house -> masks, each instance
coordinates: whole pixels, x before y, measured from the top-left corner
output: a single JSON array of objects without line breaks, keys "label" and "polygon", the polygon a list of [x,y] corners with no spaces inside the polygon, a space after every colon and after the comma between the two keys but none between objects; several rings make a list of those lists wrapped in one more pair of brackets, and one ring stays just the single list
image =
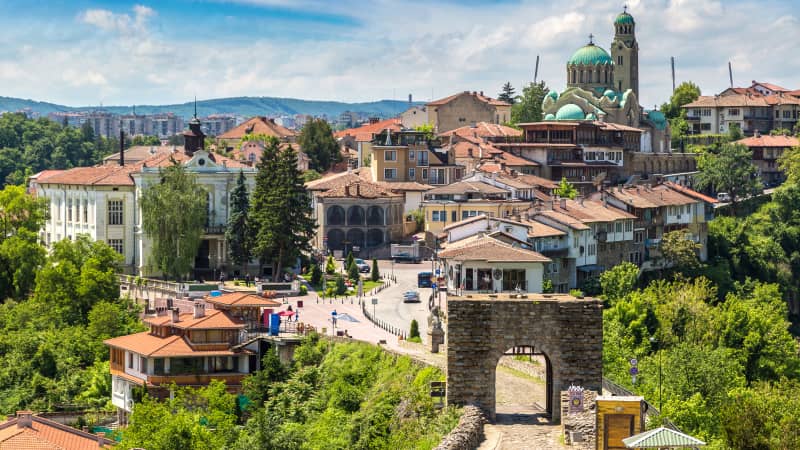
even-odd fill
[{"label": "house", "polygon": [[494,237],[481,233],[450,244],[437,255],[444,266],[448,292],[462,294],[472,292],[524,292],[541,293],[544,267],[551,260],[536,252],[517,245],[506,243]]},{"label": "house", "polygon": [[11,416],[0,424],[0,450],[91,450],[111,448],[117,443],[113,440],[105,438],[103,432],[95,435],[85,431],[59,423],[55,421],[34,415],[31,411],[17,411],[16,416]]},{"label": "house", "polygon": [[425,192],[422,207],[425,217],[425,231],[437,235],[448,225],[470,217],[482,215],[493,217],[509,217],[529,208],[532,202],[513,198],[510,190],[479,181],[460,181],[444,186],[435,188]]},{"label": "house", "polygon": [[110,370],[112,377],[112,404],[121,411],[130,412],[135,399],[135,388],[144,386],[151,395],[162,397],[168,394],[167,385],[174,383],[180,386],[206,385],[213,379],[223,380],[230,391],[236,392],[240,389],[242,379],[259,367],[259,345],[247,340],[249,330],[258,328],[265,309],[279,307],[281,303],[251,294],[230,293],[217,297],[208,297],[203,301],[194,301],[192,313],[181,313],[178,308],[168,310],[166,315],[148,316],[143,320],[149,327],[149,331],[109,339],[103,342],[110,350]]},{"label": "house", "polygon": [[376,136],[372,144],[372,158],[370,169],[373,180],[380,182],[414,182],[435,185],[446,185],[463,177],[463,168],[456,164],[453,152],[438,147],[438,142],[430,139],[425,132],[405,130],[394,132],[387,130]]},{"label": "house", "polygon": [[549,226],[536,220],[523,219],[523,223],[528,226],[528,234],[527,239],[532,249],[552,260],[544,266],[544,277],[551,281],[554,292],[567,293],[570,289],[570,282],[574,283],[575,278],[574,267],[567,258],[570,248],[571,242],[568,238],[568,233],[557,228]]},{"label": "house", "polygon": [[758,169],[760,178],[769,186],[774,186],[782,183],[785,179],[785,175],[778,164],[778,159],[787,151],[793,148],[800,147],[800,141],[797,137],[781,135],[776,136],[768,135],[761,135],[758,131],[752,136],[735,142],[739,144],[747,146],[753,153],[752,162]]},{"label": "house", "polygon": [[548,196],[544,191],[551,192],[557,185],[551,181],[532,176],[528,179],[524,179],[515,171],[508,173],[498,170],[487,173],[479,170],[471,176],[462,179],[462,181],[470,181],[481,182],[508,190],[511,194],[511,198],[517,199],[530,200],[538,198],[546,200]]},{"label": "house", "polygon": [[216,140],[221,147],[232,150],[238,146],[246,136],[269,136],[274,137],[283,142],[294,142],[298,134],[278,124],[273,119],[262,116],[257,116],[251,118],[239,125],[217,136]]},{"label": "house", "polygon": [[513,220],[499,217],[491,217],[487,215],[473,216],[447,226],[443,230],[443,234],[444,246],[481,233],[488,234],[499,232],[511,237],[517,241],[523,243],[527,243],[530,226]]},{"label": "house", "polygon": [[548,230],[546,232],[563,240],[554,243],[552,264],[548,269],[547,275],[553,280],[555,274],[562,273],[557,278],[558,283],[554,282],[554,287],[557,292],[566,292],[570,289],[578,287],[586,280],[596,276],[602,271],[602,267],[598,265],[597,252],[597,239],[590,226],[578,219],[564,212],[567,206],[565,199],[558,199],[560,208],[555,207],[553,202],[542,202],[540,206],[532,210],[526,218],[543,224],[550,228],[560,231],[566,235],[557,235]]},{"label": "house", "polygon": [[705,261],[708,255],[707,244],[708,222],[713,216],[712,206],[716,201],[689,188],[672,183],[664,183],[655,185],[648,184],[635,186],[610,188],[594,194],[591,198],[608,204],[634,215],[634,245],[644,245],[644,251],[641,267],[643,271],[661,267],[659,244],[664,234],[678,230],[688,230],[690,239],[700,244],[699,259]]},{"label": "house", "polygon": [[134,164],[145,160],[159,154],[168,154],[176,151],[176,146],[165,146],[132,146],[127,149],[121,154],[117,152],[103,158],[103,165],[120,165],[120,159],[123,158],[125,164]]},{"label": "house", "polygon": [[372,145],[377,135],[388,130],[395,132],[404,129],[400,119],[394,118],[383,120],[373,117],[366,123],[359,127],[347,129],[335,132],[334,136],[339,143],[345,148],[356,152],[357,168],[365,166],[369,164],[373,158],[372,149]]},{"label": "house", "polygon": [[427,107],[423,105],[413,106],[400,114],[400,120],[403,127],[410,129],[415,129],[422,126],[428,125],[429,121],[427,111]]},{"label": "house", "polygon": [[[248,141],[242,143],[239,148],[232,151],[231,154],[232,158],[249,166],[254,167],[258,164],[262,156],[264,149],[264,143],[257,141]],[[310,159],[305,153],[301,151],[299,144],[293,143],[283,143],[280,148],[285,149],[291,148],[296,153],[297,159],[297,167],[298,171],[303,172],[309,170]]]},{"label": "house", "polygon": [[511,105],[505,102],[485,96],[482,92],[464,91],[453,95],[427,103],[428,120],[436,133],[443,133],[458,128],[484,122],[496,124],[501,124],[509,122],[511,117]]}]

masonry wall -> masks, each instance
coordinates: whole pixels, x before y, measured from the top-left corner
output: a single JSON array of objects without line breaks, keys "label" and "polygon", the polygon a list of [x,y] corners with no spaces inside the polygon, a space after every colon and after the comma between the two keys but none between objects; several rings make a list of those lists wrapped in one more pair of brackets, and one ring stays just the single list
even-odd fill
[{"label": "masonry wall", "polygon": [[447,400],[449,404],[476,404],[483,409],[492,421],[495,417],[495,385],[496,367],[502,354],[514,346],[532,346],[546,356],[551,370],[548,407],[552,408],[552,417],[557,422],[560,418],[560,391],[565,390],[572,384],[599,391],[602,387],[602,304],[595,299],[554,300],[549,299],[479,300],[460,298],[448,300],[448,315],[446,336],[447,358]]}]

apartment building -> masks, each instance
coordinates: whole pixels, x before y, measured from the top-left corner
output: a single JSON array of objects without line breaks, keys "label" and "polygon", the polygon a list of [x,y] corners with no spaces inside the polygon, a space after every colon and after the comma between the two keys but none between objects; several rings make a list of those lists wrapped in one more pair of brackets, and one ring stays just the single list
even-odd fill
[{"label": "apartment building", "polygon": [[511,117],[511,105],[505,102],[485,96],[483,92],[465,91],[425,104],[429,123],[433,126],[435,133],[443,133],[458,128],[484,122],[495,124],[501,124],[509,122]]},{"label": "apartment building", "polygon": [[752,162],[758,169],[760,178],[769,186],[775,186],[781,183],[785,180],[785,175],[779,166],[778,161],[783,154],[790,149],[800,147],[800,139],[793,136],[780,135],[776,136],[768,135],[761,135],[758,131],[752,136],[738,141],[735,143],[747,146],[753,153]]},{"label": "apartment building", "polygon": [[463,168],[456,164],[453,149],[443,149],[439,147],[439,142],[432,139],[424,132],[410,130],[402,130],[397,132],[385,131],[376,136],[372,145],[372,158],[370,169],[373,180],[381,182],[414,182],[435,185],[446,185],[458,180],[463,176]]},{"label": "apartment building", "polygon": [[516,215],[530,207],[532,201],[512,198],[511,191],[483,182],[477,181],[460,181],[448,185],[432,189],[424,193],[425,198],[421,206],[425,216],[425,231],[437,235],[447,226],[468,218],[481,215],[504,218]]}]

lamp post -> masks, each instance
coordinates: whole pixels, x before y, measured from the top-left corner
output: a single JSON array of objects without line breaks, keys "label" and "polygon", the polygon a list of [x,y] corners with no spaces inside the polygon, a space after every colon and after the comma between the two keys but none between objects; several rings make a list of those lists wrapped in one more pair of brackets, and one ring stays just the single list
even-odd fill
[{"label": "lamp post", "polygon": [[[659,412],[661,412],[662,406],[662,365],[660,347],[658,350],[658,370],[659,374],[658,378],[659,406]],[[656,347],[659,343],[655,337],[650,337],[649,339],[652,347]]]}]

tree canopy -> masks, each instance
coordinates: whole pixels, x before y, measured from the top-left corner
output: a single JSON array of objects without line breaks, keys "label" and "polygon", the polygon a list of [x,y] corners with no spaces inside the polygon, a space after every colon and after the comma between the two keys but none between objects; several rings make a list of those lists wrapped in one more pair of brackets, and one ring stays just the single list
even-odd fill
[{"label": "tree canopy", "polygon": [[670,98],[669,102],[662,104],[661,109],[667,119],[673,119],[686,116],[685,110],[681,107],[694,101],[701,95],[700,89],[697,85],[690,81],[686,81],[678,85]]},{"label": "tree canopy", "polygon": [[208,216],[207,191],[197,184],[194,175],[188,172],[184,166],[176,162],[160,171],[161,182],[147,186],[144,190],[141,201],[143,230],[152,238],[151,258],[149,264],[176,280],[182,279],[192,268],[200,244],[200,240]]},{"label": "tree canopy", "polygon": [[516,103],[513,104],[511,112],[511,121],[513,124],[529,122],[537,122],[543,120],[542,107],[542,103],[549,90],[544,81],[536,83],[530,83],[524,87],[522,95],[518,97]]},{"label": "tree canopy", "polygon": [[310,120],[304,125],[298,138],[298,142],[302,150],[310,159],[310,168],[320,172],[324,172],[330,168],[334,163],[341,161],[341,156],[338,144],[334,138],[333,133],[328,123],[323,119],[317,119],[315,118]]},{"label": "tree canopy", "polygon": [[249,239],[248,220],[250,199],[247,191],[246,180],[244,173],[240,171],[235,187],[230,196],[230,208],[229,219],[226,231],[226,237],[229,254],[233,263],[238,266],[242,267],[247,264],[250,259],[251,255]]},{"label": "tree canopy", "polygon": [[578,192],[576,188],[565,178],[567,177],[562,177],[558,187],[556,187],[552,192],[562,198],[573,199],[577,197]]},{"label": "tree canopy", "polygon": [[501,91],[498,95],[497,99],[508,103],[513,105],[516,101],[516,93],[510,81],[504,84]]},{"label": "tree canopy", "polygon": [[696,177],[696,186],[701,189],[710,188],[717,192],[727,192],[731,195],[732,210],[735,214],[735,205],[741,200],[749,196],[759,194],[763,187],[758,175],[758,169],[752,163],[752,150],[741,144],[728,143],[713,146],[698,156],[698,166],[699,172]]}]

